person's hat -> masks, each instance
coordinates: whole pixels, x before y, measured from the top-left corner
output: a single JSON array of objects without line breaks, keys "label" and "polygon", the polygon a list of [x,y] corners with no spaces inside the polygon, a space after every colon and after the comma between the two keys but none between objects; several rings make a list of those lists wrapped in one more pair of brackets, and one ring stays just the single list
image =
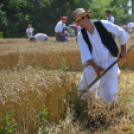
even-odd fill
[{"label": "person's hat", "polygon": [[61,19],[63,20],[67,20],[67,16],[62,16]]},{"label": "person's hat", "polygon": [[87,12],[82,8],[77,8],[72,14],[75,20],[74,21],[72,24],[75,24],[76,20],[77,20],[86,15],[90,15],[89,16],[93,13],[91,12]]}]

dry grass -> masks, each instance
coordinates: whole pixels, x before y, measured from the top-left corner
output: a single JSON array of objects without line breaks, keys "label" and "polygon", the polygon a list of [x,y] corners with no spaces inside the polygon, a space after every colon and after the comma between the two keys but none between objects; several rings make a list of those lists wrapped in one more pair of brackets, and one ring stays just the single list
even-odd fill
[{"label": "dry grass", "polygon": [[[134,119],[133,106],[134,94],[133,89],[134,85],[134,81],[133,77],[134,73],[133,71],[128,69],[133,69],[134,63],[133,57],[134,49],[128,53],[128,57],[124,60],[120,61],[119,66],[123,69],[119,77],[119,92],[118,96],[119,102],[117,103],[102,103],[99,101],[93,102],[95,103],[90,103],[90,107],[87,107],[87,101],[80,101],[76,93],[80,77],[81,77],[82,73],[83,66],[81,64],[80,54],[78,45],[74,41],[71,37],[69,43],[57,43],[53,37],[47,42],[32,44],[26,39],[0,39],[0,59],[1,61],[0,70],[0,118],[3,118],[1,114],[5,115],[9,112],[11,112],[12,116],[11,118],[15,120],[13,124],[17,124],[19,125],[15,133],[18,134],[38,134],[46,133],[53,134],[55,133],[60,134],[66,133],[65,134],[107,134],[105,133],[112,134],[134,134],[134,125],[133,127]],[[48,121],[43,125],[40,121],[42,120],[39,115],[45,108],[49,113],[42,119]],[[61,63],[64,57],[66,62],[65,65],[69,67],[69,71],[58,71],[59,68],[61,68]],[[132,44],[134,39],[133,34],[131,38],[126,45],[128,49]],[[87,127],[88,119],[90,120],[89,122],[88,129]],[[45,131],[43,130],[44,126],[46,129]],[[3,123],[0,121],[0,125]]]},{"label": "dry grass", "polygon": [[[81,59],[79,49],[78,43],[74,42],[74,38],[70,38],[70,42],[68,43],[57,43],[54,37],[51,37],[48,42],[38,43],[34,44],[30,43],[28,39],[0,39],[0,65],[0,70],[7,69],[12,69],[15,67],[21,69],[23,69],[29,65],[34,66],[40,66],[46,69],[51,70],[49,69],[56,70],[60,68],[60,62],[61,62],[63,57],[64,57],[66,61],[66,65],[68,66],[70,71],[80,71],[84,68],[83,67],[81,63]],[[127,58],[120,61],[119,64],[120,68],[123,69],[127,66],[127,68],[132,69],[133,69],[133,65],[134,59],[133,60],[134,54],[134,48],[133,51],[129,52]],[[133,40],[134,38],[132,34],[130,39],[127,44],[127,48],[128,48],[133,45]]]},{"label": "dry grass", "polygon": [[[58,71],[47,71],[43,69],[35,69],[29,66],[25,70],[15,71],[10,70],[6,71],[0,71],[0,82],[0,90],[0,106],[1,104],[0,110],[2,114],[6,114],[10,111],[12,114],[12,118],[15,119],[15,124],[19,124],[16,132],[20,134],[22,133],[33,134],[39,132],[39,127],[42,133],[42,124],[40,123],[41,119],[40,120],[39,114],[45,109],[50,113],[44,117],[47,122],[44,127],[49,128],[46,132],[62,134],[63,132],[67,134],[70,133],[92,133],[101,133],[102,130],[106,130],[110,133],[114,132],[119,131],[116,126],[121,129],[120,131],[125,133],[126,131],[132,133],[133,131],[132,127],[134,122],[133,107],[134,92],[133,91],[134,80],[132,77],[134,74],[134,72],[130,70],[122,71],[119,77],[119,95],[118,93],[119,103],[110,103],[106,104],[98,101],[91,103],[89,109],[87,106],[87,102],[83,101],[78,102],[78,96],[76,95],[77,85],[77,79],[83,74],[80,72],[71,72],[65,73]],[[88,122],[87,118],[90,120],[89,125],[89,130],[86,126]],[[66,113],[68,106],[71,109]],[[126,125],[126,129],[122,127]],[[50,122],[56,122],[54,124]],[[62,124],[63,120],[65,123]]]},{"label": "dry grass", "polygon": [[37,131],[40,125],[40,121],[39,114],[45,109],[50,113],[44,118],[48,121],[53,122],[58,122],[60,119],[65,117],[67,107],[69,106],[69,102],[74,100],[76,98],[70,98],[70,95],[76,94],[76,87],[74,73],[65,73],[58,71],[47,71],[43,69],[34,69],[30,66],[25,69],[26,70],[14,71],[9,70],[7,71],[1,71],[0,74],[0,105],[1,105],[0,109],[0,113],[4,115],[10,112],[12,113],[12,118],[16,119],[15,120],[15,123],[19,125],[18,129],[19,133],[24,133],[24,129],[28,134],[31,133],[37,133]]}]

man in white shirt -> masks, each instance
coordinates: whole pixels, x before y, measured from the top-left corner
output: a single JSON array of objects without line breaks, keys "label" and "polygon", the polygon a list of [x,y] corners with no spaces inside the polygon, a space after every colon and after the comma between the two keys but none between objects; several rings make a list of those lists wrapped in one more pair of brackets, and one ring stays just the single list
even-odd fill
[{"label": "man in white shirt", "polygon": [[31,25],[28,25],[28,29],[27,27],[26,32],[27,38],[31,38],[33,35],[32,36],[34,29]]},{"label": "man in white shirt", "polygon": [[[77,38],[78,43],[80,48],[82,64],[85,66],[84,69],[81,81],[78,90],[83,90],[87,89],[88,86],[95,78],[100,76],[100,73],[109,67],[117,58],[118,50],[113,38],[112,37],[111,33],[118,37],[121,47],[121,58],[125,58],[127,55],[126,48],[126,44],[129,37],[125,31],[123,29],[118,26],[111,23],[106,20],[102,20],[97,22],[98,23],[92,23],[94,22],[90,21],[89,16],[93,13],[91,12],[87,12],[82,8],[77,8],[72,14],[75,20],[73,23],[76,23],[82,27],[85,31],[89,40],[91,46],[89,48],[89,44],[86,43],[82,30],[78,33]],[[116,95],[118,92],[118,66],[116,63],[104,76],[100,78],[100,86],[99,95],[102,100],[109,102],[117,101],[117,97]],[[89,95],[93,94],[96,99],[97,94],[97,90],[95,90],[96,84],[89,89]],[[110,42],[111,41],[113,42],[113,46]],[[106,39],[109,37],[110,41]],[[113,47],[116,48],[114,51]],[[98,28],[98,24],[100,25]],[[102,31],[101,29],[103,29],[103,32]],[[105,35],[104,33],[105,30]]]},{"label": "man in white shirt", "polygon": [[109,10],[106,11],[107,19],[108,21],[114,24],[115,19],[114,18],[111,14],[111,11]]},{"label": "man in white shirt", "polygon": [[33,37],[30,38],[30,41],[33,42],[41,42],[48,41],[48,36],[46,34],[42,33],[39,33],[37,34]]},{"label": "man in white shirt", "polygon": [[69,40],[65,37],[65,23],[67,22],[67,18],[68,17],[64,16],[62,17],[61,18],[61,19],[57,24],[55,28],[56,36],[56,40],[60,42],[65,42]]}]

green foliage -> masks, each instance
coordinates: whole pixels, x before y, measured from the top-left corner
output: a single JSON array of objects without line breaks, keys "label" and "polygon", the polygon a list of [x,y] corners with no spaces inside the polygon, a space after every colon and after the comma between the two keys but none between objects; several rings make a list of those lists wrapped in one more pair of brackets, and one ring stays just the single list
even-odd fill
[{"label": "green foliage", "polygon": [[125,69],[126,73],[128,70],[127,66]]},{"label": "green foliage", "polygon": [[15,121],[11,119],[11,112],[9,112],[9,113],[4,116],[5,115],[0,115],[3,117],[0,117],[0,123],[1,121],[0,130],[0,134],[9,134],[14,132],[18,126],[19,125],[13,125],[12,127],[12,123]]},{"label": "green foliage", "polygon": [[101,134],[107,134],[108,131],[106,129],[102,129],[101,132]]},{"label": "green foliage", "polygon": [[46,115],[50,114],[49,113],[45,108],[42,113],[39,114],[39,116],[41,120],[40,122],[43,124],[43,129],[46,130],[46,129],[45,125],[47,121],[46,121],[45,117],[46,119]]},{"label": "green foliage", "polygon": [[40,118],[43,119],[44,119],[47,114],[49,114],[49,113],[45,108],[42,113],[39,114]]},{"label": "green foliage", "polygon": [[106,6],[107,8],[110,4],[112,0],[98,0],[100,1],[96,0],[93,0],[92,4],[91,2],[90,5],[90,11],[94,12],[93,13],[91,17],[91,18],[96,19],[106,19],[107,18],[105,13],[106,9]]},{"label": "green foliage", "polygon": [[96,18],[99,19],[107,19],[106,12],[106,10],[111,10],[112,12],[113,17],[114,15],[115,20],[115,24],[120,25],[124,25],[125,23],[125,25],[129,22],[134,20],[134,15],[132,15],[128,14],[128,12],[131,8],[131,6],[128,6],[128,2],[131,0],[98,0],[100,1],[96,0],[93,0],[92,4],[91,2],[90,5],[90,10],[93,12],[93,16],[92,14],[91,18],[96,19]]},{"label": "green foliage", "polygon": [[63,126],[64,126],[65,122],[66,121],[62,121],[60,125]]},{"label": "green foliage", "polygon": [[57,22],[59,21],[61,16],[65,15],[68,16],[68,20],[67,25],[71,23],[73,20],[73,18],[71,14],[73,10],[74,10],[78,7],[84,7],[86,10],[89,6],[89,4],[88,3],[92,0],[83,0],[83,2],[80,1],[82,0],[24,0],[1,0],[0,9],[0,18],[2,21],[2,23],[0,23],[0,28],[4,33],[4,37],[23,37],[25,36],[25,32],[28,24],[32,24],[35,29],[35,33],[45,33],[49,35],[55,35],[54,28],[55,27]]},{"label": "green foliage", "polygon": [[3,38],[3,32],[0,32],[0,38]]},{"label": "green foliage", "polygon": [[63,59],[61,63],[59,64],[61,64],[61,68],[58,70],[62,71],[66,71],[70,68],[66,65],[66,62],[64,56]]},{"label": "green foliage", "polygon": [[107,17],[105,13],[107,9],[111,10],[113,15],[115,18],[115,23],[119,25],[123,24],[127,24],[129,22],[134,20],[134,16],[129,14],[128,13],[128,12],[131,7],[126,4],[131,0],[82,0],[84,1],[78,0],[1,0],[0,7],[0,28],[3,33],[4,33],[3,37],[25,37],[26,35],[26,29],[28,24],[32,24],[35,29],[35,33],[45,33],[49,35],[49,36],[54,35],[55,35],[54,28],[62,15],[63,17],[64,15],[68,17],[67,25],[72,23],[73,20],[72,13],[76,8],[83,7],[85,10],[94,12],[92,13],[94,14],[90,17],[93,19],[106,19]]},{"label": "green foliage", "polygon": [[130,126],[130,128],[133,132],[134,126],[134,125]]}]

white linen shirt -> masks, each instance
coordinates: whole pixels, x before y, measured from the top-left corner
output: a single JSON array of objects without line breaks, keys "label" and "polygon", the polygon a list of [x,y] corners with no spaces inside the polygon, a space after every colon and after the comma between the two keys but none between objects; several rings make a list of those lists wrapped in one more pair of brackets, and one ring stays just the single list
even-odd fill
[{"label": "white linen shirt", "polygon": [[111,14],[107,19],[108,21],[114,24],[115,19],[114,18]]},{"label": "white linen shirt", "polygon": [[28,33],[32,34],[33,30],[32,28],[27,28],[26,31],[26,33]]},{"label": "white linen shirt", "polygon": [[32,32],[35,31],[31,28],[27,28],[26,31],[27,36],[30,38],[32,37]]},{"label": "white linen shirt", "polygon": [[55,32],[62,32],[63,30],[64,27],[65,29],[65,24],[62,23],[62,20],[60,20],[57,24],[55,28]]},{"label": "white linen shirt", "polygon": [[39,41],[44,42],[45,38],[47,38],[47,35],[42,33],[39,33],[34,36],[34,37],[36,41],[37,42],[41,42]]},{"label": "white linen shirt", "polygon": [[[96,64],[99,63],[104,62],[108,60],[108,57],[110,53],[108,49],[102,44],[100,36],[95,26],[94,31],[94,32],[95,33],[91,34],[87,31],[88,36],[92,46],[92,54],[90,51],[87,44],[83,38],[81,31],[78,33],[77,38],[78,43],[80,48],[81,54],[82,64],[85,65],[86,65],[88,60],[93,59]],[[107,30],[109,32],[113,34],[119,39],[120,45],[122,45],[126,44],[128,39],[130,38],[126,32],[125,31],[125,30],[118,26],[111,23],[106,20],[101,20],[101,22],[103,25]]]}]

